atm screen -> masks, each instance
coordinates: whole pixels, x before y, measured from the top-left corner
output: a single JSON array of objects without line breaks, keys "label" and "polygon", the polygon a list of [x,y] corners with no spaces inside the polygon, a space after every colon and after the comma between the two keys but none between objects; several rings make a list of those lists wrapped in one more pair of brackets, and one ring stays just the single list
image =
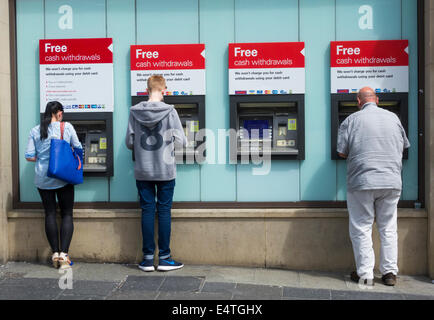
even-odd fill
[{"label": "atm screen", "polygon": [[[347,116],[354,112],[355,112],[359,111],[357,102],[355,101],[340,101],[339,104],[340,113],[345,115]],[[393,112],[399,116],[399,101],[379,101],[378,106],[379,107],[390,111]]]},{"label": "atm screen", "polygon": [[[359,111],[357,101],[340,101],[339,104],[339,124],[340,124],[351,114],[355,112]],[[400,102],[398,101],[383,101],[379,100],[378,107],[385,109],[394,113],[401,119],[400,110]]]},{"label": "atm screen", "polygon": [[257,129],[257,131],[254,131],[254,134],[259,134],[259,138],[263,138],[264,137],[263,133],[265,129],[266,135],[265,133],[266,138],[270,138],[268,136],[269,122],[268,120],[244,120],[243,123],[244,129],[246,129],[249,133],[249,137],[252,138],[252,130]]}]

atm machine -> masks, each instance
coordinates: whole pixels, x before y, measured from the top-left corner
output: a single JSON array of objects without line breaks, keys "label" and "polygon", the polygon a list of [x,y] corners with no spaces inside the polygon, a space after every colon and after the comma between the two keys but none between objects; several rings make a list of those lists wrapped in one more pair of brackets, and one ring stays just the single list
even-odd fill
[{"label": "atm machine", "polygon": [[[331,159],[336,160],[342,160],[336,151],[339,126],[350,114],[359,111],[357,104],[357,93],[358,89],[366,86],[373,87],[379,99],[379,106],[396,114],[399,118],[408,137],[408,101],[409,79],[408,69],[409,61],[408,40],[376,40],[374,41],[332,41],[330,45],[331,105]],[[404,160],[408,158],[408,152],[405,148],[403,155]]]},{"label": "atm machine", "polygon": [[[175,107],[178,114],[186,136],[188,145],[181,150],[175,149],[175,155],[177,163],[182,163],[188,159],[194,159],[194,161],[187,161],[187,163],[196,163],[196,156],[199,152],[198,149],[205,141],[205,137],[198,137],[198,131],[205,128],[205,95],[164,95],[164,102]],[[140,102],[148,100],[148,96],[132,96],[132,107]]]},{"label": "atm machine", "polygon": [[[52,101],[59,101],[64,106],[63,120],[72,124],[83,147],[83,176],[113,177],[113,112],[114,108],[113,87],[113,38],[77,38],[75,39],[39,39],[40,81],[40,115],[42,120],[47,102]],[[85,60],[75,60],[77,56],[85,57]],[[53,70],[60,70],[59,74]]]},{"label": "atm machine", "polygon": [[79,139],[83,148],[83,172],[84,176],[113,176],[113,133],[112,112],[107,112],[89,113],[84,114],[76,113],[64,113],[63,120],[69,122],[73,125]]},{"label": "atm machine", "polygon": [[[339,156],[336,150],[337,148],[337,144],[338,132],[340,124],[351,114],[359,111],[356,93],[344,93],[340,94],[331,94],[331,158],[334,160],[345,160]],[[377,93],[379,100],[379,104],[378,106],[394,113],[398,116],[408,137],[408,93],[388,93]],[[403,159],[408,159],[408,149],[405,149],[403,155]]]},{"label": "atm machine", "polygon": [[278,94],[274,95],[230,95],[230,126],[237,131],[236,137],[236,141],[231,141],[230,146],[230,156],[232,161],[247,157],[251,158],[253,153],[263,157],[264,152],[268,147],[271,154],[271,159],[303,160],[305,156],[304,145],[305,138],[304,127],[304,94]]}]

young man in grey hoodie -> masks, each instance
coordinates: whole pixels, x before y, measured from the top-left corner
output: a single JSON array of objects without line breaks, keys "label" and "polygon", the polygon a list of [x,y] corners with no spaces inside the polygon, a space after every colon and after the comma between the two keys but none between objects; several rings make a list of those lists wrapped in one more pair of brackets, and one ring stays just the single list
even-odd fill
[{"label": "young man in grey hoodie", "polygon": [[[155,209],[158,214],[158,235],[159,261],[157,271],[167,271],[182,268],[183,264],[172,259],[170,249],[171,217],[171,208],[175,184],[176,172],[175,149],[186,145],[186,139],[182,125],[176,110],[173,106],[163,102],[164,93],[167,88],[164,77],[160,75],[152,75],[147,82],[149,98],[147,102],[141,102],[131,108],[126,136],[126,147],[134,151],[135,159],[134,171],[142,212],[143,261],[139,264],[139,268],[144,271],[154,271],[154,253],[155,249],[154,236],[154,229]],[[154,198],[157,197],[157,204]]]}]

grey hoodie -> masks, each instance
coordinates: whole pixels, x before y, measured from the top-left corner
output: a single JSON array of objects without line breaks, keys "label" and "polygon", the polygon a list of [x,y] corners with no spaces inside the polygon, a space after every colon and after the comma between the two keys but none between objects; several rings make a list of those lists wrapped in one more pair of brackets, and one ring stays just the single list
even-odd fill
[{"label": "grey hoodie", "polygon": [[177,112],[173,105],[169,105],[163,102],[141,102],[130,108],[130,113],[127,131],[125,140],[127,148],[134,150],[135,160],[135,179],[145,181],[168,181],[176,178],[176,164],[174,154],[174,147],[185,146],[187,142],[182,125]]}]

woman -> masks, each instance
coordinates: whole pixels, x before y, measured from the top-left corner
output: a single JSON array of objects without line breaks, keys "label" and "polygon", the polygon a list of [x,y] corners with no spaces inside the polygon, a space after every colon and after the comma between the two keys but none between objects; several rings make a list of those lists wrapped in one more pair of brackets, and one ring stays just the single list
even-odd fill
[{"label": "woman", "polygon": [[[68,255],[69,248],[73,233],[73,218],[74,186],[64,181],[46,176],[49,164],[51,138],[61,139],[61,135],[60,124],[63,118],[63,105],[57,101],[47,102],[47,104],[41,124],[32,129],[29,136],[25,157],[28,161],[35,162],[35,184],[39,192],[45,211],[45,229],[47,237],[53,253],[52,257],[53,267],[65,269],[70,267],[72,263]],[[63,139],[69,143],[75,148],[82,148],[81,144],[73,127],[70,123],[65,122]],[[59,236],[56,218],[56,194],[58,199],[62,220],[60,230],[60,246],[59,243]]]}]

